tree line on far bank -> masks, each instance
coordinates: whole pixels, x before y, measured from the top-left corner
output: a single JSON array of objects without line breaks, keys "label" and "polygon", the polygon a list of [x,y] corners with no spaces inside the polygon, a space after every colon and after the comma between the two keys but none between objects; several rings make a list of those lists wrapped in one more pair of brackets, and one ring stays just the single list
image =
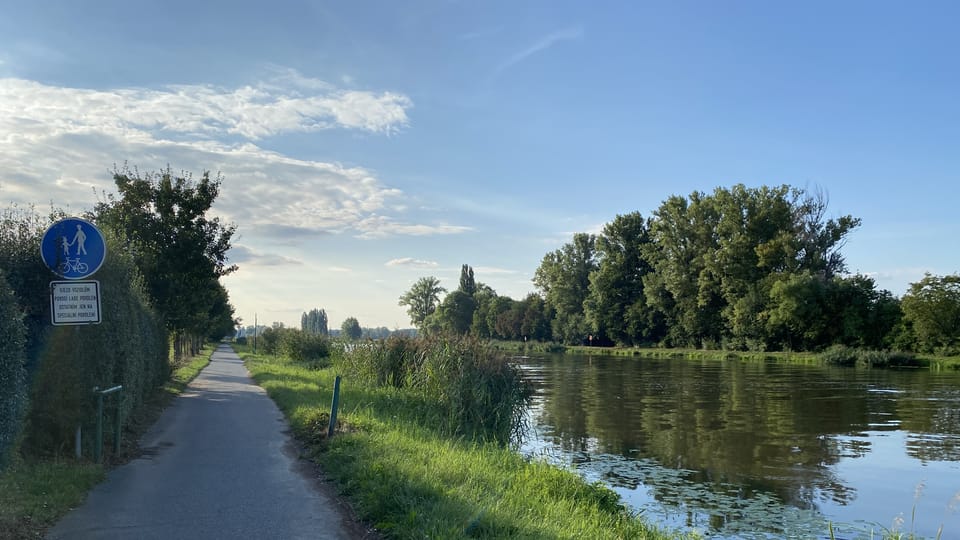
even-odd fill
[{"label": "tree line on far bank", "polygon": [[636,212],[617,216],[597,235],[578,233],[568,243],[544,256],[532,279],[538,291],[519,301],[497,294],[491,287],[476,281],[472,267],[462,266],[459,286],[448,294],[436,277],[423,277],[399,298],[415,325],[424,333],[450,332],[488,338],[631,346],[681,347],[763,351],[819,351],[834,345],[952,355],[960,352],[960,275],[927,276],[912,285],[901,299],[878,287],[869,275],[848,274],[841,250],[849,233],[861,224],[859,219],[849,215],[828,219],[826,196],[787,186],[750,188],[739,185],[668,198],[647,218]]},{"label": "tree line on far bank", "polygon": [[[220,178],[211,178],[207,172],[196,182],[188,174],[174,175],[169,169],[143,175],[126,168],[114,172],[117,195],[111,194],[82,216],[102,230],[108,249],[104,264],[92,278],[100,282],[102,323],[83,326],[51,326],[49,282],[58,278],[44,266],[38,251],[46,227],[67,216],[59,209],[45,217],[32,209],[10,207],[0,214],[0,335],[5,336],[0,348],[0,469],[8,459],[16,444],[27,455],[71,453],[74,431],[81,425],[86,433],[95,419],[92,388],[124,385],[118,401],[123,422],[169,377],[172,351],[175,362],[184,355],[198,352],[203,341],[233,334],[235,311],[219,278],[236,269],[225,261],[235,227],[206,216],[219,192]],[[91,437],[84,438],[88,451]]]}]

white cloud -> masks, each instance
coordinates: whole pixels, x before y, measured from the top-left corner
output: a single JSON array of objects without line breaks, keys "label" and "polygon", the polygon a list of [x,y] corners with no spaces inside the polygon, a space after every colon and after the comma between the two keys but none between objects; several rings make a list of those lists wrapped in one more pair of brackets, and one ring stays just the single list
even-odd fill
[{"label": "white cloud", "polygon": [[331,266],[327,268],[328,271],[342,273],[348,273],[354,271],[350,268],[337,266]]},{"label": "white cloud", "polygon": [[0,79],[0,193],[0,198],[22,203],[48,203],[74,210],[90,209],[100,193],[113,191],[111,166],[128,162],[146,173],[174,165],[176,171],[221,171],[225,178],[214,210],[226,219],[242,223],[244,231],[273,238],[282,243],[297,243],[320,235],[352,232],[364,238],[410,235],[457,234],[470,228],[446,224],[421,224],[382,214],[402,211],[402,191],[384,185],[372,172],[364,168],[295,158],[261,148],[252,141],[265,135],[340,127],[388,134],[407,124],[408,98],[399,94],[339,90],[322,81],[306,78],[291,70],[281,70],[268,81],[231,90],[208,86],[176,86],[157,90],[137,88],[94,90],[51,86],[20,79]]},{"label": "white cloud", "polygon": [[[139,88],[100,90],[55,87],[28,80],[7,78],[0,80],[0,130],[7,135],[35,136],[40,134],[95,131],[126,136],[141,136],[140,131],[156,131],[197,136],[236,135],[255,140],[267,136],[291,132],[306,132],[339,127],[391,134],[409,123],[406,112],[413,104],[406,96],[390,92],[375,93],[366,91],[311,88],[305,81],[282,89],[270,83],[227,89],[206,85],[169,86],[159,90]],[[312,92],[305,95],[301,90]]]},{"label": "white cloud", "polygon": [[403,258],[393,259],[384,264],[385,266],[392,267],[429,268],[435,268],[439,266],[437,262],[433,261],[420,260],[407,257],[409,258]]}]

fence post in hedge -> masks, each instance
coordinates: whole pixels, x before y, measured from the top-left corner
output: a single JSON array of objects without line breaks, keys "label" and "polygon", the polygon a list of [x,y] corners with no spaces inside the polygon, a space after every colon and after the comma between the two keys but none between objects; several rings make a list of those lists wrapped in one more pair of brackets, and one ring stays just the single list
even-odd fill
[{"label": "fence post in hedge", "polygon": [[[94,442],[94,458],[95,462],[99,463],[102,455],[103,435],[103,404],[104,396],[113,393],[123,390],[123,385],[119,385],[102,391],[98,387],[94,387],[94,391],[97,395],[98,402],[97,407],[96,432],[96,438]],[[116,431],[115,436],[115,440],[116,450],[119,451],[119,437],[120,413],[119,411],[120,405],[118,397],[117,402],[117,414],[115,420]]]},{"label": "fence post in hedge", "polygon": [[336,424],[339,399],[341,376],[337,375],[335,378],[335,382],[332,402],[328,432],[328,438],[333,436]]}]

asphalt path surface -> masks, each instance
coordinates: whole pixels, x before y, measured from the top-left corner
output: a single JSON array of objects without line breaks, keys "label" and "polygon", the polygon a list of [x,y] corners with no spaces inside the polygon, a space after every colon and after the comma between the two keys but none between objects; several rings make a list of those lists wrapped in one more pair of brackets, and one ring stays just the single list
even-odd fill
[{"label": "asphalt path surface", "polygon": [[262,389],[253,383],[239,357],[225,344],[214,353],[210,364],[171,405],[142,439],[143,456],[111,471],[105,481],[94,488],[83,506],[72,511],[47,534],[50,539],[180,539],[295,538],[334,539],[357,537],[357,525],[349,521],[338,502],[324,490],[310,473],[312,467],[297,458],[297,450],[287,434],[288,427],[282,414]]}]

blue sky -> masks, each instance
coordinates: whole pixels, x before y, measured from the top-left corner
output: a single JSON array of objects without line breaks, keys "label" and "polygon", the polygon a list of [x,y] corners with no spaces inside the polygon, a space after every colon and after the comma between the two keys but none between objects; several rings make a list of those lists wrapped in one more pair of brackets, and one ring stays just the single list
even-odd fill
[{"label": "blue sky", "polygon": [[407,327],[410,321],[396,300],[418,277],[434,274],[452,290],[464,262],[501,294],[522,298],[543,255],[568,241],[574,232],[595,232],[620,212],[652,213],[666,197],[741,183],[751,186],[787,184],[828,193],[830,215],[851,214],[864,220],[843,249],[850,270],[873,275],[881,287],[900,295],[925,273],[960,273],[960,177],[960,32],[960,5],[950,2],[378,2],[126,2],[0,2],[0,202],[63,206],[78,213],[95,205],[94,190],[112,190],[110,169],[125,162],[144,170],[220,171],[225,176],[215,212],[239,225],[232,256],[241,269],[224,280],[240,317],[297,325],[302,312],[325,307],[333,326],[354,315],[365,326]]}]

